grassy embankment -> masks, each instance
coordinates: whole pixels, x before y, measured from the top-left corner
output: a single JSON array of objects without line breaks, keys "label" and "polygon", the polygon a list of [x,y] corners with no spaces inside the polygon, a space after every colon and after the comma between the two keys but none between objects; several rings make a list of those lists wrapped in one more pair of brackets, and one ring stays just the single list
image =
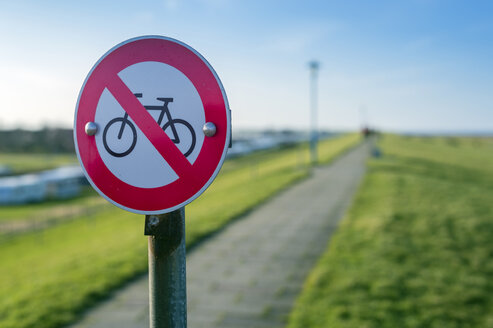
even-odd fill
[{"label": "grassy embankment", "polygon": [[[102,207],[110,207],[111,205],[103,198],[98,196],[98,194],[90,187],[83,187],[81,194],[77,197],[63,200],[56,200],[54,199],[27,205],[20,205],[4,206],[0,208],[0,228],[2,224],[19,222],[19,221],[35,223],[39,221],[56,217],[71,216],[78,214],[88,214],[98,210]],[[2,232],[0,229],[0,235]]]},{"label": "grassy embankment", "polygon": [[306,327],[366,327],[371,328],[420,327],[493,327],[493,139],[467,138],[420,138],[385,136],[381,142],[384,157],[370,161],[368,174],[347,217],[343,220],[328,249],[312,272],[290,318],[289,328]]},{"label": "grassy embankment", "polygon": [[[143,217],[109,206],[96,213],[52,226],[48,229],[11,236],[0,241],[0,328],[39,328],[58,327],[75,319],[80,312],[126,282],[147,270],[147,241],[143,234]],[[207,235],[219,229],[233,219],[257,205],[292,183],[308,175],[308,152],[305,144],[298,147],[271,152],[263,152],[228,161],[215,181],[203,195],[187,207],[187,245],[192,245]],[[358,142],[359,138],[356,134],[323,141],[320,146],[320,159],[326,162]],[[34,215],[21,207],[0,208],[0,216],[4,216],[3,211],[7,211],[11,218],[21,219],[26,215]],[[76,203],[88,200],[82,196]],[[65,205],[57,203],[53,207]]]},{"label": "grassy embankment", "polygon": [[14,174],[19,174],[44,170],[54,168],[62,165],[77,164],[77,159],[75,155],[61,154],[54,155],[50,154],[28,154],[0,153],[0,164],[8,166],[12,170]]}]

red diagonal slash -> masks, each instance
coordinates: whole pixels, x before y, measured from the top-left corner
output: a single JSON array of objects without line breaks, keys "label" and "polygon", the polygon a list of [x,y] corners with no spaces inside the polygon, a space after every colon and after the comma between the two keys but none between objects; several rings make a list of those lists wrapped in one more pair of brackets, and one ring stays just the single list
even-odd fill
[{"label": "red diagonal slash", "polygon": [[127,86],[117,75],[106,80],[106,87],[122,107],[129,115],[148,139],[179,177],[184,177],[189,176],[192,172],[192,166],[190,163],[164,131],[144,107]]}]

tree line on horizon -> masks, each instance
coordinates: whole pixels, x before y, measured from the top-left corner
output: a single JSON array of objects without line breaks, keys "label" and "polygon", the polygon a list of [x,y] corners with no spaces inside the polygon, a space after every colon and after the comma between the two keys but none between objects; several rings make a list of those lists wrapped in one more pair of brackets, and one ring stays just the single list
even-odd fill
[{"label": "tree line on horizon", "polygon": [[0,130],[0,153],[74,153],[73,130],[64,128],[45,128],[38,130],[15,129],[9,130]]}]

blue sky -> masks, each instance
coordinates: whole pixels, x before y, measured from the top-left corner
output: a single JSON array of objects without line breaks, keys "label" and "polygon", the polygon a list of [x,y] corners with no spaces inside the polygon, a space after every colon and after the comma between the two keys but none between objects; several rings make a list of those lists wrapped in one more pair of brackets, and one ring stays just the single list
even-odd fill
[{"label": "blue sky", "polygon": [[13,1],[0,3],[0,127],[71,126],[78,93],[87,74],[98,58],[117,43],[138,35],[157,34],[179,39],[199,51],[213,66],[224,84],[233,113],[233,123],[235,128],[308,128],[308,61],[315,58],[321,62],[319,85],[319,126],[323,128],[354,129],[360,127],[363,115],[370,124],[381,129],[397,131],[493,131],[493,1],[438,1],[431,0],[387,1],[312,1],[163,0],[159,1]]}]

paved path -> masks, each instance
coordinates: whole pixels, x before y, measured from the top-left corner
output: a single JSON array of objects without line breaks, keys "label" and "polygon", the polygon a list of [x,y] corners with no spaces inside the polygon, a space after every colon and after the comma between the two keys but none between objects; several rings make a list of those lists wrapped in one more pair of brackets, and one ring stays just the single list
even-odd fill
[{"label": "paved path", "polygon": [[[188,326],[192,328],[207,327],[231,327],[238,328],[283,327],[287,317],[307,275],[326,247],[328,240],[348,206],[364,172],[364,163],[368,153],[368,145],[362,145],[346,154],[329,166],[315,169],[312,176],[276,196],[198,247],[187,256]],[[91,311],[78,323],[70,328],[149,328],[148,311],[148,283],[146,278],[142,278],[115,294],[113,298]]]}]

